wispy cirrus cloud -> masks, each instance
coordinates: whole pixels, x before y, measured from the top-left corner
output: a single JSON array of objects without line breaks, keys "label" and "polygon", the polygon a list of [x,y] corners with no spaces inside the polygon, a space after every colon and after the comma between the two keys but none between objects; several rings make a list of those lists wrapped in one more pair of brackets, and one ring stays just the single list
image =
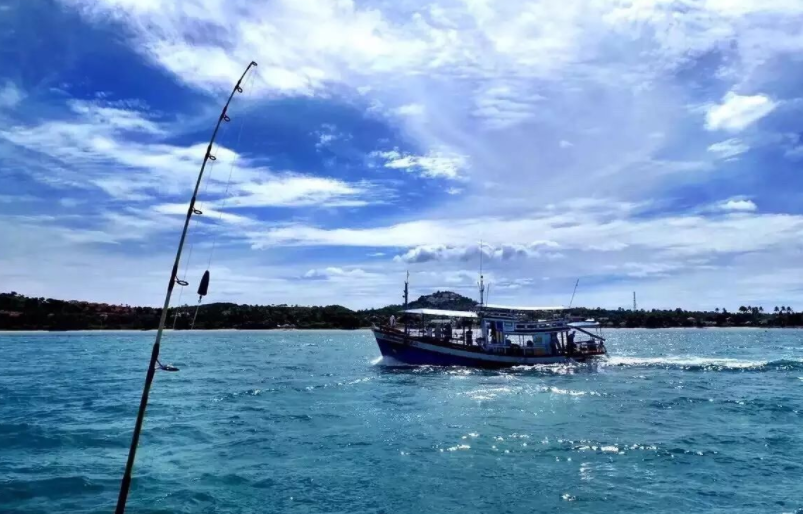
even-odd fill
[{"label": "wispy cirrus cloud", "polygon": [[8,109],[16,107],[26,96],[24,92],[14,83],[10,81],[6,81],[0,88],[0,108],[6,108]]},{"label": "wispy cirrus cloud", "polygon": [[[200,163],[206,150],[206,143],[200,142],[182,146],[163,142],[168,135],[166,128],[152,118],[147,111],[108,107],[104,102],[70,101],[71,118],[0,130],[0,137],[23,149],[48,157],[64,166],[62,177],[72,179],[66,185],[71,186],[78,181],[99,188],[112,198],[129,201],[144,201],[163,196],[174,196],[187,193],[197,174]],[[222,146],[215,146],[214,153],[218,162],[223,163],[224,172],[213,173],[214,161],[208,167],[206,175],[207,184],[203,190],[216,205],[228,207],[293,207],[308,206],[331,207],[356,207],[367,205],[371,186],[366,182],[352,184],[342,180],[289,171],[277,172],[251,162],[248,158]],[[37,177],[47,181],[51,170],[45,169]],[[236,173],[228,173],[230,166],[237,166]]]},{"label": "wispy cirrus cloud", "polygon": [[722,159],[730,159],[738,156],[750,150],[750,148],[747,144],[736,138],[732,138],[710,145],[707,150]]},{"label": "wispy cirrus cloud", "polygon": [[418,155],[405,153],[395,150],[372,152],[370,156],[382,160],[385,168],[405,170],[427,178],[441,178],[453,180],[458,180],[462,178],[461,173],[468,165],[466,157],[452,152],[431,152],[425,155]]}]

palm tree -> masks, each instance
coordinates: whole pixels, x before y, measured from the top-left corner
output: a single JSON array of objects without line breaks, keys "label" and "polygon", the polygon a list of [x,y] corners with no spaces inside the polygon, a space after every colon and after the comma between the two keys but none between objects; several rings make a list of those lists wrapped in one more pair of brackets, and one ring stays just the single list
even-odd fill
[{"label": "palm tree", "polygon": [[746,312],[746,310],[747,310],[745,306],[740,306],[738,310],[742,313]]},{"label": "palm tree", "polygon": [[718,313],[720,312],[720,308],[715,308],[715,312]]},{"label": "palm tree", "polygon": [[776,314],[779,313],[779,308],[780,307],[776,306],[774,307],[774,311]]},{"label": "palm tree", "polygon": [[789,306],[787,306],[787,313],[792,313],[795,311]]},{"label": "palm tree", "polygon": [[760,313],[764,313],[763,305],[762,307],[761,305],[758,309]]}]

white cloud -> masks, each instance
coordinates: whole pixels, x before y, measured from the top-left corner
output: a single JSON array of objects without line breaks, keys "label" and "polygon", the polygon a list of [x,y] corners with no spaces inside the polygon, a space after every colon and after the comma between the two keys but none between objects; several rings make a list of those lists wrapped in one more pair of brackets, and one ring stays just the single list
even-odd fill
[{"label": "white cloud", "polygon": [[714,154],[721,159],[730,159],[746,152],[751,148],[740,140],[736,138],[731,138],[711,145],[708,147],[708,151]]},{"label": "white cloud", "polygon": [[318,147],[322,147],[326,146],[330,143],[336,138],[334,134],[321,134],[319,138],[319,141],[316,146]]},{"label": "white cloud", "polygon": [[724,97],[721,103],[709,106],[706,115],[706,129],[711,130],[723,130],[733,132],[738,132],[772,112],[776,107],[776,103],[766,96],[760,94],[752,96],[742,96],[730,91]]},{"label": "white cloud", "polygon": [[481,253],[484,259],[510,260],[516,258],[536,258],[557,259],[562,258],[561,254],[550,251],[558,247],[557,243],[550,241],[538,241],[527,244],[503,244],[496,246],[482,244],[482,250],[479,245],[471,246],[425,245],[417,246],[394,258],[396,262],[423,263],[431,261],[479,261]]},{"label": "white cloud", "polygon": [[424,105],[417,103],[413,103],[407,104],[394,109],[395,113],[401,116],[419,116],[424,114],[425,110]]},{"label": "white cloud", "polygon": [[318,141],[315,146],[317,150],[319,150],[331,146],[334,141],[339,140],[346,140],[351,139],[351,136],[338,131],[336,126],[332,124],[323,124],[320,130],[315,133],[318,137]]},{"label": "white cloud", "polygon": [[537,93],[528,93],[524,83],[501,81],[479,91],[475,99],[475,108],[472,112],[473,115],[483,119],[488,127],[494,129],[502,129],[511,127],[529,120],[532,116],[537,104],[545,99]]},{"label": "white cloud", "polygon": [[396,150],[378,151],[371,153],[372,157],[384,160],[384,167],[394,169],[402,169],[409,172],[414,172],[425,178],[441,178],[453,180],[463,179],[460,172],[467,168],[468,164],[465,156],[449,152],[431,152],[425,155],[417,155],[402,153]]},{"label": "white cloud", "polygon": [[[72,120],[49,121],[29,127],[19,126],[0,131],[0,138],[19,146],[57,160],[65,165],[57,177],[70,180],[64,185],[72,187],[77,183],[94,185],[112,197],[128,202],[143,201],[159,196],[187,195],[206,151],[206,143],[200,142],[186,146],[175,146],[157,142],[166,131],[142,111],[114,108],[87,102],[71,102],[70,107],[76,117]],[[267,168],[253,165],[248,158],[218,144],[213,153],[218,158],[207,166],[203,191],[207,200],[218,206],[237,207],[286,207],[309,206],[332,207],[356,207],[366,205],[373,186],[366,183],[348,183],[337,179],[290,172],[275,172]],[[36,177],[44,181],[53,177],[53,170],[48,168]],[[325,126],[324,130],[334,130],[333,126]],[[227,172],[236,165],[230,176]]]},{"label": "white cloud", "polygon": [[293,207],[308,206],[331,207],[357,207],[368,205],[372,189],[368,183],[352,184],[332,178],[287,173],[285,174],[266,174],[265,178],[238,185],[234,196],[218,202],[218,204],[233,208],[242,207]]},{"label": "white cloud", "polygon": [[752,200],[741,198],[732,198],[717,205],[717,209],[721,211],[732,212],[753,212],[757,210],[757,206]]},{"label": "white cloud", "polygon": [[13,83],[8,80],[0,89],[0,108],[6,108],[10,109],[16,107],[27,95]]},{"label": "white cloud", "polygon": [[359,268],[345,269],[338,267],[328,267],[326,268],[311,269],[304,273],[303,277],[309,279],[327,279],[331,280],[342,279],[363,279],[373,275]]},{"label": "white cloud", "polygon": [[570,142],[566,140],[562,140],[559,142],[559,146],[561,149],[565,149],[573,147],[574,145]]},{"label": "white cloud", "polygon": [[[770,249],[779,244],[796,244],[803,229],[803,217],[779,214],[758,214],[747,212],[714,216],[678,215],[665,217],[600,219],[596,214],[576,212],[537,217],[522,217],[517,219],[477,218],[424,220],[360,229],[339,228],[327,229],[298,224],[274,227],[264,231],[252,231],[247,234],[255,248],[280,245],[325,246],[402,247],[418,250],[403,256],[401,260],[432,260],[434,256],[464,258],[473,246],[465,243],[472,235],[483,234],[488,245],[497,248],[527,240],[536,233],[559,245],[562,253],[604,248],[614,255],[617,251],[640,252],[664,252],[668,255],[697,255],[750,252]],[[746,210],[750,204],[735,199],[730,206]],[[762,233],[762,238],[743,237],[751,233]]]},{"label": "white cloud", "polygon": [[607,267],[611,272],[634,278],[645,278],[666,277],[679,272],[704,269],[709,269],[712,267],[704,262],[707,261],[691,260],[686,261],[645,262],[626,262],[620,265],[609,266]]}]

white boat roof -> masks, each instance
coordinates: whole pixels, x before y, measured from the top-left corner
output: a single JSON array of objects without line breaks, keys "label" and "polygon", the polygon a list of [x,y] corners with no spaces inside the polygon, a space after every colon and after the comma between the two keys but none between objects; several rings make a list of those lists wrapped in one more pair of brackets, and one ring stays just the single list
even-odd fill
[{"label": "white boat roof", "polygon": [[519,311],[556,311],[565,310],[566,308],[562,306],[510,306],[495,304],[485,304],[483,308],[490,309],[504,310]]},{"label": "white boat roof", "polygon": [[599,322],[592,320],[584,320],[586,321],[572,322],[566,324],[571,327],[582,328],[594,328],[600,326]]},{"label": "white boat roof", "polygon": [[420,308],[418,309],[409,309],[401,312],[409,314],[427,315],[438,316],[468,318],[477,318],[477,314],[473,312],[467,311],[446,310],[425,308]]}]

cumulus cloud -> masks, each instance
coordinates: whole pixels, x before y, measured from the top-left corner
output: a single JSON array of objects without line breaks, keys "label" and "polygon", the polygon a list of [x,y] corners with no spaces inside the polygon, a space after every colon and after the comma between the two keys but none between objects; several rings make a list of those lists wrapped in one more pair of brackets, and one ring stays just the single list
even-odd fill
[{"label": "cumulus cloud", "polygon": [[497,246],[484,245],[478,246],[423,245],[412,248],[403,254],[394,257],[395,262],[422,263],[433,261],[466,261],[479,260],[481,255],[483,259],[489,259],[508,260],[516,258],[523,258],[540,257],[550,259],[562,258],[561,254],[546,250],[558,248],[558,244],[551,241],[537,241],[526,245],[512,244],[505,244]]},{"label": "cumulus cloud", "polygon": [[776,107],[776,103],[766,96],[761,94],[750,96],[743,96],[730,91],[724,97],[721,103],[709,106],[706,113],[706,129],[711,130],[723,130],[733,132],[739,132],[772,112]]},{"label": "cumulus cloud", "polygon": [[752,200],[741,198],[733,198],[717,204],[717,209],[721,211],[732,212],[753,212],[757,210],[757,205]]},{"label": "cumulus cloud", "polygon": [[347,141],[351,139],[351,135],[342,132],[333,124],[326,123],[321,125],[320,129],[313,134],[318,138],[318,140],[315,145],[316,149],[320,151],[321,150],[332,145],[336,141]]}]

